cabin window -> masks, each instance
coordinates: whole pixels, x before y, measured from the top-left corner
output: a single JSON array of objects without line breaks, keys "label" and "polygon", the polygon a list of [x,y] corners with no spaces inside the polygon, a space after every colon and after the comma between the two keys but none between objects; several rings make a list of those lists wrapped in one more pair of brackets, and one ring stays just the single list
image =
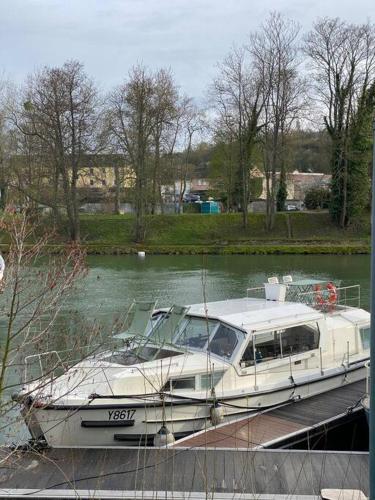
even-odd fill
[{"label": "cabin window", "polygon": [[280,332],[275,331],[263,333],[254,335],[253,341],[250,341],[243,354],[240,365],[245,367],[254,365],[254,353],[256,362],[258,363],[275,359],[281,358],[281,351]]},{"label": "cabin window", "polygon": [[256,363],[267,362],[276,359],[309,351],[318,348],[319,344],[319,330],[316,324],[296,326],[280,330],[263,333],[254,334],[253,339],[248,344],[242,356],[240,363],[242,367],[254,366],[254,355]]},{"label": "cabin window", "polygon": [[268,361],[282,357],[281,356],[280,334],[275,331],[254,336],[255,338],[254,342],[255,346],[255,358],[257,362],[264,361]]},{"label": "cabin window", "polygon": [[365,349],[370,349],[371,335],[370,325],[365,327],[360,327],[359,332],[360,330],[360,335],[362,343],[362,348]]},{"label": "cabin window", "polygon": [[243,354],[241,359],[240,364],[242,367],[246,367],[254,365],[254,356],[253,341],[251,340],[248,344]]},{"label": "cabin window", "polygon": [[211,334],[217,326],[217,322],[209,320],[202,318],[190,318],[184,325],[181,331],[175,341],[175,344],[182,346],[197,348],[202,349],[206,344]]},{"label": "cabin window", "polygon": [[213,372],[215,373],[203,374],[200,377],[200,387],[202,390],[207,389],[211,389],[211,388],[216,386],[216,385],[221,379],[223,375],[223,372]]},{"label": "cabin window", "polygon": [[239,342],[238,333],[234,330],[222,324],[221,323],[209,344],[208,350],[213,354],[215,354],[226,359],[230,359]]},{"label": "cabin window", "polygon": [[319,345],[319,330],[316,324],[312,325],[301,325],[288,328],[279,331],[281,336],[282,356],[284,357],[301,353],[315,349],[317,349]]},{"label": "cabin window", "polygon": [[189,377],[174,379],[169,380],[164,386],[161,391],[185,390],[195,390],[195,377],[193,376],[194,377]]}]

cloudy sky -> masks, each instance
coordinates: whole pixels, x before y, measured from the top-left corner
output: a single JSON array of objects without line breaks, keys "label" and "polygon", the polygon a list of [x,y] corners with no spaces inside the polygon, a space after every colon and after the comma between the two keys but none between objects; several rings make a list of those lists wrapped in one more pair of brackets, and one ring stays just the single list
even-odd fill
[{"label": "cloudy sky", "polygon": [[71,58],[84,62],[87,71],[105,91],[120,82],[134,63],[141,62],[153,68],[164,66],[171,67],[182,90],[198,99],[202,97],[215,71],[215,63],[224,57],[233,43],[239,44],[245,41],[248,33],[259,25],[270,10],[277,10],[298,21],[306,31],[317,16],[338,16],[354,22],[362,22],[368,19],[375,21],[375,0],[110,0],[0,0],[0,73],[20,84],[28,73],[43,65],[58,65]]}]

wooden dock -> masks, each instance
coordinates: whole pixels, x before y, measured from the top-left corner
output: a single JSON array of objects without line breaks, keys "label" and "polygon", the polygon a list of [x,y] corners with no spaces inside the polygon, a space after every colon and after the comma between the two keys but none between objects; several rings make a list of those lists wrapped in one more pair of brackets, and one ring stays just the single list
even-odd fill
[{"label": "wooden dock", "polygon": [[[29,452],[12,452],[0,469],[0,498],[25,497],[52,498],[91,498],[147,498],[152,491],[154,499],[159,491],[159,498],[166,498],[169,491],[169,498],[192,498],[192,493],[203,496],[215,492],[214,498],[233,494],[262,495],[269,499],[273,495],[287,495],[289,500],[301,495],[314,495],[315,499],[323,488],[354,489],[368,493],[368,453],[323,452],[284,450],[180,449],[130,448],[124,449],[49,449],[40,454]],[[1,451],[4,460],[7,449]]]},{"label": "wooden dock", "polygon": [[365,391],[365,381],[359,381],[325,393],[268,410],[208,429],[176,441],[173,446],[178,448],[183,447],[240,448],[253,449],[282,447],[298,441],[308,434],[318,433],[320,429],[328,430],[361,409],[359,403]]}]

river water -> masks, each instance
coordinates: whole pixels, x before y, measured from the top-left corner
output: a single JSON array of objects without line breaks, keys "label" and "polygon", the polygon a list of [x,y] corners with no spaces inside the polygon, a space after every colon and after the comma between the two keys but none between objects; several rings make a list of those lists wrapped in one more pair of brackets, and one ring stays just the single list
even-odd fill
[{"label": "river water", "polygon": [[[361,307],[369,308],[370,260],[369,256],[269,255],[259,256],[147,256],[143,259],[133,256],[88,256],[89,273],[78,285],[62,310],[56,325],[56,333],[48,349],[60,349],[68,344],[72,336],[81,335],[85,328],[91,328],[94,323],[109,337],[116,318],[123,316],[133,300],[156,300],[159,307],[167,306],[173,303],[182,304],[190,304],[204,301],[204,292],[208,301],[212,301],[246,296],[246,289],[264,283],[269,276],[281,276],[291,274],[294,279],[309,278],[319,278],[340,282],[342,286],[361,284]],[[14,429],[3,434],[1,441],[8,440]],[[5,332],[0,332],[0,342]]]},{"label": "river water", "polygon": [[90,271],[84,283],[84,293],[75,295],[73,301],[82,314],[92,316],[97,312],[104,315],[109,315],[120,312],[134,299],[157,299],[160,306],[165,306],[172,303],[187,304],[202,302],[204,289],[208,301],[246,296],[246,288],[262,284],[268,276],[292,274],[294,280],[308,277],[339,281],[344,285],[360,284],[362,293],[362,306],[367,308],[369,304],[370,256],[273,255],[257,256],[232,256],[146,256],[145,260],[134,256],[112,256],[88,257]]}]

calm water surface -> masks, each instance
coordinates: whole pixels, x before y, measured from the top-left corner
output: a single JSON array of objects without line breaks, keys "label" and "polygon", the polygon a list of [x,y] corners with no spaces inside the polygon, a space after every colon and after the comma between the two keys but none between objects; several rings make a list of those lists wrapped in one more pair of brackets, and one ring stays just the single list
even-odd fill
[{"label": "calm water surface", "polygon": [[122,310],[134,299],[157,299],[160,306],[165,306],[171,303],[189,304],[203,301],[203,282],[208,301],[240,297],[246,295],[246,288],[263,283],[268,276],[290,274],[296,279],[308,277],[342,281],[342,285],[360,284],[362,291],[362,305],[367,308],[369,303],[370,256],[310,256],[283,255],[278,256],[148,256],[143,261],[136,256],[96,257],[89,257],[88,262],[90,271],[84,283],[84,293],[75,295],[74,301],[83,314],[94,315],[96,311],[106,315]]},{"label": "calm water surface", "polygon": [[142,260],[136,256],[92,256],[88,257],[89,273],[79,285],[62,311],[56,331],[56,346],[49,346],[59,348],[59,330],[75,335],[94,320],[105,329],[111,329],[115,320],[125,314],[132,300],[157,300],[157,306],[162,307],[174,304],[192,304],[204,301],[203,294],[205,290],[207,301],[242,297],[246,295],[246,289],[263,283],[268,276],[290,274],[296,279],[311,277],[340,282],[342,286],[357,284],[361,284],[361,304],[366,310],[369,306],[370,256],[331,256],[269,255],[263,256],[149,256]]}]

